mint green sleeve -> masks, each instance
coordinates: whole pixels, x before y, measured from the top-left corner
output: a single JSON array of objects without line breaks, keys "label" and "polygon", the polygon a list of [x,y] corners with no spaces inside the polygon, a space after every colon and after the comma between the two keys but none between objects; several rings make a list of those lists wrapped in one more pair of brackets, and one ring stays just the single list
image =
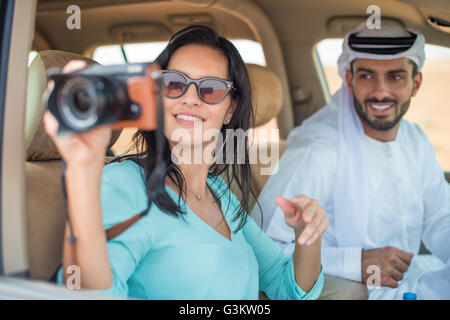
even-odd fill
[{"label": "mint green sleeve", "polygon": [[[101,187],[101,200],[103,223],[105,229],[130,218],[145,208],[138,208],[137,203],[139,197],[145,196],[145,190],[137,190],[143,186],[139,178],[139,172],[133,164],[125,163],[114,163],[104,167],[103,171]],[[93,293],[124,298],[128,297],[128,288],[127,281],[134,272],[138,264],[148,251],[151,241],[151,234],[148,219],[142,218],[132,226],[114,239],[108,241],[107,245],[108,255],[113,276],[113,282],[110,288],[103,290],[87,290]],[[62,272],[59,272],[58,282],[62,282]]]},{"label": "mint green sleeve", "polygon": [[285,257],[282,251],[256,224],[253,219],[249,216],[246,223],[243,228],[243,233],[245,238],[252,248],[258,262],[259,268],[259,272],[260,290],[264,291],[269,299],[282,300],[310,300],[317,299],[322,291],[324,280],[322,267],[318,278],[310,291],[306,292],[299,287],[295,280],[293,260],[293,256]]}]

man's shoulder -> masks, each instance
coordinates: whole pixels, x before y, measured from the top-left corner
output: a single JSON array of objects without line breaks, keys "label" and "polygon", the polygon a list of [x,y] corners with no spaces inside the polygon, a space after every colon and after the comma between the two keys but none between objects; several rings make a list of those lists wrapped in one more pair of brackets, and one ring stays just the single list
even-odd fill
[{"label": "man's shoulder", "polygon": [[401,129],[405,132],[412,135],[425,135],[424,131],[423,131],[417,123],[410,121],[406,119],[402,119],[401,124]]},{"label": "man's shoulder", "polygon": [[402,135],[402,139],[411,143],[412,143],[416,146],[420,145],[428,148],[432,146],[430,141],[426,134],[418,124],[407,120],[406,119],[402,119],[400,129],[401,130],[400,134]]},{"label": "man's shoulder", "polygon": [[299,156],[306,153],[310,154],[314,156],[320,156],[318,157],[325,156],[336,157],[337,153],[337,139],[331,139],[323,137],[319,137],[309,140],[305,140],[297,142],[293,144],[289,145],[285,153],[290,153]]},{"label": "man's shoulder", "polygon": [[298,145],[316,147],[320,148],[325,145],[333,145],[337,143],[339,135],[338,121],[338,109],[333,105],[327,105],[316,112],[311,116],[304,120],[302,124],[294,128],[289,134],[286,142],[288,146],[300,146]]},{"label": "man's shoulder", "polygon": [[289,164],[295,164],[297,168],[304,168],[305,166],[311,170],[315,168],[320,171],[327,172],[334,171],[336,167],[337,155],[337,150],[339,135],[337,111],[333,108],[325,106],[315,113],[301,124],[293,129],[288,136],[286,143],[288,147],[284,153],[281,160],[281,164],[286,164],[289,168]]},{"label": "man's shoulder", "polygon": [[337,157],[337,143],[325,138],[319,138],[308,142],[305,141],[296,143],[289,146],[280,159],[279,168],[280,172],[288,172],[288,175],[297,175],[302,176],[306,174],[314,176],[323,175],[333,175],[336,169]]},{"label": "man's shoulder", "polygon": [[306,126],[298,126],[291,131],[286,142],[287,146],[287,149],[285,153],[292,154],[299,156],[307,152],[313,154],[311,155],[336,157],[339,134],[338,129],[324,122],[322,123],[307,124]]}]

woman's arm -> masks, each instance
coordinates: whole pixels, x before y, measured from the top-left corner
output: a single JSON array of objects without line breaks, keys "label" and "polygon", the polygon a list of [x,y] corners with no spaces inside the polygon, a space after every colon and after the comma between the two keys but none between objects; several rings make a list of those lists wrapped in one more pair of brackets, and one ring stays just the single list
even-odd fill
[{"label": "woman's arm", "polygon": [[[312,287],[309,291],[303,290],[304,284],[296,279],[296,273],[299,273],[295,269],[292,255],[288,257],[284,255],[282,250],[258,227],[251,217],[249,217],[243,229],[243,234],[246,240],[252,248],[258,262],[259,282],[260,289],[266,294],[269,299],[284,300],[297,300],[316,299],[320,294],[323,284],[323,275],[320,271],[319,265],[319,273],[315,279]],[[305,272],[304,276],[310,280],[315,276],[308,274],[308,268],[304,268],[308,263],[308,261],[299,261],[302,267],[301,273]]]},{"label": "woman's arm", "polygon": [[[68,202],[68,209],[76,241],[75,245],[68,242],[69,239],[68,228],[66,227],[63,249],[63,271],[68,270],[69,265],[75,263],[80,269],[80,275],[81,287],[84,289],[106,289],[110,287],[113,280],[107,249],[106,237],[103,226],[101,209],[100,194],[100,186],[101,182],[102,166],[94,165],[85,167],[68,166],[66,172],[66,179]],[[67,279],[67,274],[63,272],[63,280],[65,284]]]},{"label": "woman's arm", "polygon": [[[312,289],[318,278],[320,274],[321,268],[321,260],[320,255],[321,243],[321,239],[318,239],[312,244],[308,246],[303,246],[298,244],[298,242],[295,243],[295,248],[293,256],[295,279],[297,283],[304,291],[308,292]],[[296,240],[300,236],[296,231]]]},{"label": "woman's arm", "polygon": [[290,201],[280,196],[276,197],[276,201],[285,214],[285,222],[295,230],[295,247],[293,255],[295,278],[298,285],[305,291],[309,292],[314,285],[319,276],[321,268],[321,235],[326,229],[329,222],[324,211],[316,200],[310,199],[303,195],[292,197]]},{"label": "woman's arm", "polygon": [[[86,246],[82,247],[78,246],[78,242],[74,247],[67,242],[64,247],[66,256],[64,260],[65,266],[76,263],[70,260],[75,256],[81,257],[83,263],[81,276],[84,280],[88,272],[90,278],[88,287],[83,284],[83,288],[95,289],[97,294],[119,297],[129,297],[128,281],[135,271],[139,263],[147,254],[151,247],[154,233],[154,225],[149,215],[141,219],[120,235],[106,242],[104,230],[119,223],[127,220],[147,207],[148,201],[144,183],[141,176],[140,167],[131,160],[127,160],[120,162],[115,162],[103,167],[101,178],[100,198],[102,215],[95,215],[101,218],[92,220],[88,213],[85,217],[92,226],[86,228],[86,224],[80,224],[83,213],[74,219],[79,223],[77,229],[82,231],[83,235],[89,236],[91,234],[102,235],[101,239],[88,240]],[[100,279],[92,279],[91,275],[100,277],[104,280],[109,273],[112,277],[111,286],[106,285],[111,281],[105,281],[105,285],[99,284],[89,285],[96,282]],[[88,200],[85,204],[91,214],[95,214]],[[63,283],[62,272],[58,277],[58,283]],[[90,195],[79,193],[85,199],[89,199]],[[81,213],[84,209],[80,205],[76,204]],[[87,176],[86,181],[91,179],[94,174]],[[76,255],[71,250],[75,248],[78,250]],[[92,192],[93,200],[97,197]],[[90,187],[95,182],[89,182]],[[66,240],[69,235],[66,231]],[[95,248],[92,243],[98,244]],[[93,227],[96,222],[98,227]]]}]

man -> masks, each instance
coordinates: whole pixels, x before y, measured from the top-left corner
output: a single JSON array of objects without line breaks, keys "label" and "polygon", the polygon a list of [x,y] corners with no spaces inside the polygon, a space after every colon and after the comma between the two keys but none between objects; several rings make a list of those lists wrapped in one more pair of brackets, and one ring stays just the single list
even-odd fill
[{"label": "man", "polygon": [[[284,223],[282,213],[273,200],[278,194],[288,198],[298,194],[305,194],[317,200],[326,211],[330,223],[322,242],[322,261],[325,273],[369,285],[369,299],[401,299],[404,292],[416,292],[419,299],[450,299],[450,188],[436,159],[434,149],[420,128],[402,118],[408,109],[411,99],[419,90],[422,80],[421,68],[424,62],[424,37],[419,33],[392,25],[384,24],[381,29],[368,30],[365,24],[361,25],[346,35],[339,63],[339,71],[344,83],[328,104],[292,131],[287,140],[288,148],[279,163],[279,172],[270,178],[261,193],[259,199],[264,215],[264,230],[290,255],[294,245],[294,235]],[[421,240],[432,255],[418,256]],[[256,205],[252,213],[255,218],[259,216],[259,209]]]}]

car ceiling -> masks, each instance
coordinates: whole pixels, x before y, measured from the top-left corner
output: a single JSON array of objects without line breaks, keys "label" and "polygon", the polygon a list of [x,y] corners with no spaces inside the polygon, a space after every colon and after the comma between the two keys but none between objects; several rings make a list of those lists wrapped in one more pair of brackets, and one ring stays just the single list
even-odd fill
[{"label": "car ceiling", "polygon": [[[256,39],[251,30],[243,21],[210,5],[218,0],[190,0],[201,5],[191,5],[182,0],[167,1],[119,0],[39,0],[37,8],[36,28],[46,39],[52,48],[83,53],[94,45],[119,42],[124,36],[123,25],[141,23],[142,30],[150,38],[141,40],[167,40],[172,33],[193,21],[201,21],[214,23],[222,34],[230,38],[239,38]],[[270,19],[279,37],[281,42],[316,42],[322,39],[332,37],[342,37],[345,31],[335,27],[333,19],[357,17],[361,18],[369,16],[366,12],[368,6],[375,3],[371,0],[252,0]],[[397,18],[406,26],[424,33],[428,42],[450,46],[450,35],[427,24],[427,17],[432,16],[450,22],[450,0],[381,0],[375,2],[381,9],[381,17]],[[81,30],[68,30],[65,26],[68,15],[66,11],[67,7],[75,3],[81,7]],[[140,26],[133,25],[134,30]]]}]

